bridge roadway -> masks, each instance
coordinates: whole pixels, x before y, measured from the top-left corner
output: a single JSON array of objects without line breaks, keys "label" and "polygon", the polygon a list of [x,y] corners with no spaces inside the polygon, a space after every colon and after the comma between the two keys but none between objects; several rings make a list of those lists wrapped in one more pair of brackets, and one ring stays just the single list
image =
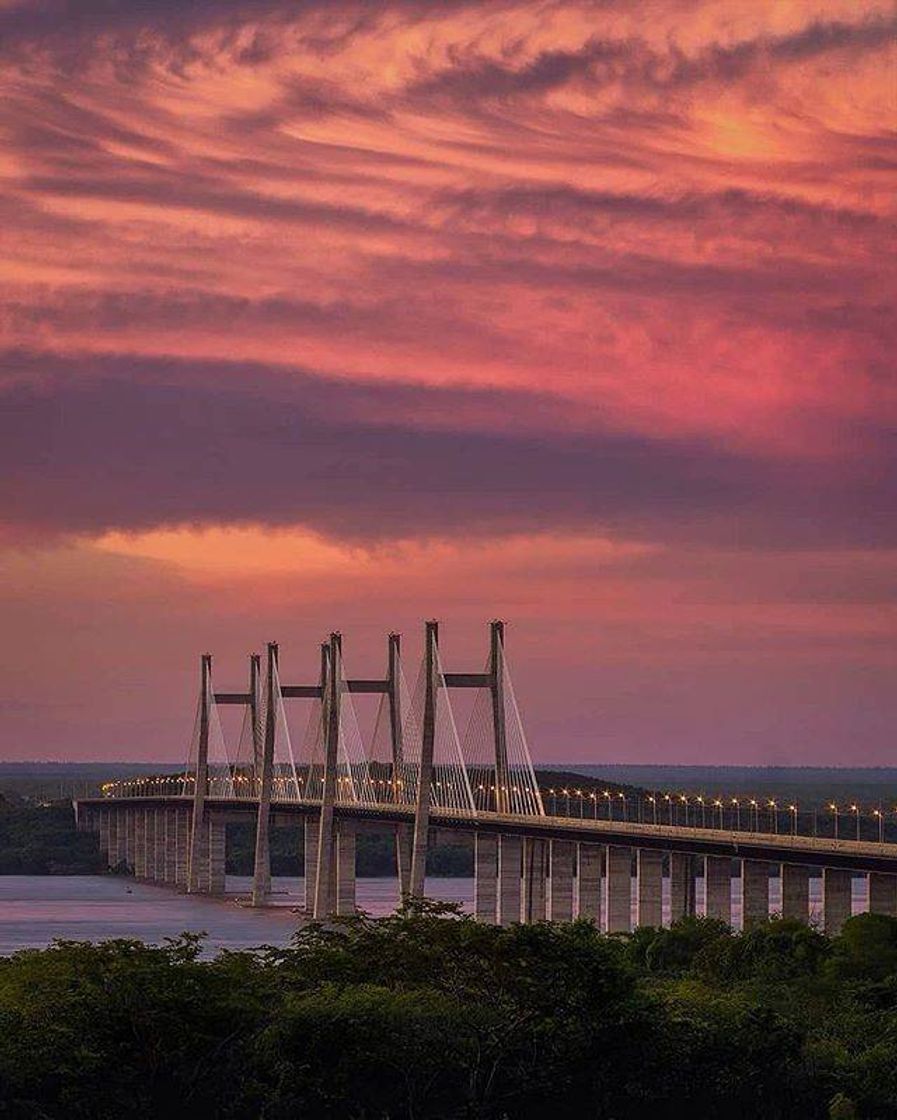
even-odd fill
[{"label": "bridge roadway", "polygon": [[[897,844],[781,834],[553,816],[524,816],[482,811],[473,816],[433,807],[429,826],[438,833],[468,834],[474,846],[476,913],[482,920],[503,922],[589,916],[610,931],[629,928],[630,876],[635,876],[638,924],[660,924],[664,877],[673,918],[694,911],[695,878],[704,880],[706,914],[730,921],[732,884],[736,884],[745,921],[769,915],[769,873],[782,876],[782,913],[808,921],[810,869],[822,873],[824,928],[835,933],[851,913],[851,877],[858,873],[869,876],[870,908],[897,916]],[[224,893],[225,824],[255,819],[258,801],[250,799],[206,799],[206,825],[198,848],[203,868],[191,877],[188,865],[193,847],[190,796],[145,796],[84,799],[75,804],[80,827],[97,830],[111,866],[125,861],[140,878],[207,893]],[[355,906],[355,840],[359,830],[388,828],[395,831],[399,882],[405,886],[415,811],[410,805],[334,804],[333,877],[330,911],[349,914]],[[321,803],[273,801],[271,807],[275,823],[304,822],[306,867],[316,866]],[[313,909],[313,874],[306,877],[307,909]]]}]

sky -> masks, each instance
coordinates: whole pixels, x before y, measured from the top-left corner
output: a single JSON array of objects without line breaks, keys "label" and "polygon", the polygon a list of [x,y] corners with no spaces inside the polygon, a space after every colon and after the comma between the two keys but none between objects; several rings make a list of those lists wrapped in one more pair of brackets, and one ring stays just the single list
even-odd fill
[{"label": "sky", "polygon": [[249,651],[279,640],[283,681],[313,678],[320,639],[342,630],[347,669],[357,677],[382,672],[387,631],[402,631],[413,678],[425,618],[438,617],[446,669],[479,672],[488,651],[488,620],[506,619],[508,653],[534,756],[540,761],[874,765],[897,758],[897,491],[895,354],[897,278],[897,6],[884,0],[592,0],[581,2],[263,0],[0,0],[0,757],[182,760],[191,732],[200,653],[211,650],[217,687],[241,687]]}]

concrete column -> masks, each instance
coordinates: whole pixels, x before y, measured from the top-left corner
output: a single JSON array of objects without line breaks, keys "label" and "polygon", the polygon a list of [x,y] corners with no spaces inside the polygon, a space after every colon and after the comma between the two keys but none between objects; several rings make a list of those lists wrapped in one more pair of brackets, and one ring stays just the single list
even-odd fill
[{"label": "concrete column", "polygon": [[196,820],[195,816],[191,819],[188,876],[189,892],[194,893],[207,893],[209,885],[209,824],[207,815],[203,814],[196,835],[193,834]]},{"label": "concrete column", "polygon": [[409,894],[410,888],[410,881],[413,838],[413,825],[407,824],[398,824],[396,828],[395,840],[396,844],[396,858],[400,900]]},{"label": "concrete column", "polygon": [[636,926],[660,927],[662,923],[662,869],[663,855],[661,851],[646,849],[637,849],[637,913]]},{"label": "concrete column", "polygon": [[108,856],[108,865],[113,869],[119,865],[124,858],[125,836],[125,830],[123,826],[124,814],[119,809],[111,809],[110,814],[110,826],[109,830],[110,846]]},{"label": "concrete column", "polygon": [[824,932],[831,937],[840,933],[845,921],[851,917],[851,872],[840,869],[824,868],[822,881],[823,893],[823,922]]},{"label": "concrete column", "polygon": [[336,849],[334,862],[335,872],[335,900],[334,912],[339,915],[354,915],[356,911],[356,826],[354,821],[344,820],[338,824],[335,840]]},{"label": "concrete column", "polygon": [[781,891],[782,899],[781,908],[782,918],[795,919],[805,923],[809,921],[809,871],[808,867],[789,864],[783,864],[781,868]]},{"label": "concrete column", "polygon": [[603,848],[596,844],[578,843],[577,887],[576,912],[578,917],[592,920],[600,929],[601,917],[601,880],[603,853]]},{"label": "concrete column", "polygon": [[675,922],[694,913],[694,905],[693,868],[691,856],[686,853],[672,852],[669,856],[670,899],[670,919],[671,923]]},{"label": "concrete column", "polygon": [[145,878],[149,881],[156,881],[156,812],[154,808],[146,808],[144,812],[145,854]]},{"label": "concrete column", "polygon": [[175,839],[176,865],[176,883],[180,890],[186,890],[188,886],[190,827],[190,816],[189,811],[181,809],[176,812],[176,835]]},{"label": "concrete column", "polygon": [[504,927],[521,921],[521,885],[522,841],[520,836],[500,835],[498,850],[498,882],[497,921]]},{"label": "concrete column", "polygon": [[126,816],[126,853],[127,863],[133,874],[136,874],[137,810],[133,807],[129,807],[125,810]]},{"label": "concrete column", "polygon": [[319,823],[316,816],[308,815],[304,817],[304,875],[305,909],[309,916],[313,915],[316,890],[316,876],[318,860],[317,855],[319,836]]},{"label": "concrete column", "polygon": [[177,883],[177,810],[169,808],[166,812],[166,882],[173,886]]},{"label": "concrete column", "polygon": [[740,894],[742,921],[742,929],[747,929],[753,924],[763,923],[769,920],[769,864],[755,860],[743,859],[741,863]]},{"label": "concrete column", "polygon": [[548,915],[550,921],[571,921],[573,916],[573,877],[575,845],[572,841],[550,840]]},{"label": "concrete column", "polygon": [[604,911],[606,918],[606,929],[608,933],[629,931],[631,927],[631,878],[632,850],[628,847],[611,845],[607,847],[604,883]]},{"label": "concrete column", "polygon": [[870,872],[868,878],[869,906],[870,912],[897,917],[897,875],[882,873]]},{"label": "concrete column", "polygon": [[162,883],[168,883],[168,846],[167,839],[169,810],[163,807],[156,810],[156,880]]},{"label": "concrete column", "polygon": [[495,833],[476,831],[475,836],[474,861],[475,865],[474,898],[474,912],[477,919],[484,922],[494,924],[497,920],[497,844],[498,838]]},{"label": "concrete column", "polygon": [[170,828],[171,848],[171,860],[170,864],[173,884],[178,887],[186,887],[187,879],[187,821],[183,810],[176,809],[172,811]]},{"label": "concrete column", "polygon": [[134,835],[135,839],[134,858],[134,871],[135,877],[142,880],[146,878],[147,868],[146,810],[142,807],[134,810],[135,818],[135,824]]},{"label": "concrete column", "polygon": [[108,866],[108,858],[110,846],[110,811],[107,809],[99,811],[98,842],[98,846],[101,853],[105,858]]},{"label": "concrete column", "polygon": [[707,917],[719,919],[731,925],[731,874],[732,862],[730,857],[707,856],[705,862],[705,913]]},{"label": "concrete column", "polygon": [[[253,726],[253,742],[256,778],[258,782],[258,802],[251,902],[253,906],[262,906],[267,903],[271,886],[270,863],[270,825],[274,775],[274,763],[277,717],[281,697],[278,676],[278,643],[268,643],[266,658],[266,711],[264,731],[255,722]],[[257,688],[257,669],[251,661],[251,688]]]},{"label": "concrete column", "polygon": [[[422,897],[424,893],[428,845],[438,699],[438,623],[432,620],[425,623],[425,689],[421,728],[421,748],[418,769],[418,783],[413,834],[410,882],[410,893],[417,897]],[[495,921],[494,914],[488,920]]]},{"label": "concrete column", "polygon": [[164,807],[154,810],[156,820],[154,833],[155,837],[155,880],[164,884],[167,880],[167,811]]},{"label": "concrete column", "polygon": [[208,893],[215,895],[221,895],[225,893],[226,867],[226,826],[223,817],[209,813],[208,818]]},{"label": "concrete column", "polygon": [[[201,658],[201,681],[199,722],[193,794],[192,817],[190,832],[190,855],[188,863],[188,890],[201,892],[206,889],[208,870],[207,850],[208,846],[208,833],[205,804],[208,793],[208,757],[210,726],[210,716],[213,697],[211,678],[211,654],[204,654]],[[202,854],[201,848],[205,849],[206,855]]]},{"label": "concrete column", "polygon": [[524,922],[529,923],[544,921],[546,916],[547,841],[540,839],[528,837],[524,840],[523,862],[522,903],[522,917]]}]

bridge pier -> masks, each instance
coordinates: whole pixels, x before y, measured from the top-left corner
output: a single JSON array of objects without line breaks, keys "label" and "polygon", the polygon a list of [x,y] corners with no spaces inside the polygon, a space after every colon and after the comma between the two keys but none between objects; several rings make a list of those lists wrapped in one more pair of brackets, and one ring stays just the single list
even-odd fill
[{"label": "bridge pier", "polygon": [[303,820],[304,844],[304,894],[306,915],[313,916],[316,892],[316,879],[318,860],[317,853],[319,837],[319,821],[317,815],[306,815]]},{"label": "bridge pier", "polygon": [[190,843],[189,878],[188,893],[207,893],[209,878],[209,835],[208,818],[204,813],[199,822],[193,821],[191,830]]},{"label": "bridge pier", "polygon": [[[278,657],[278,647],[276,643],[267,643],[267,653],[266,714],[264,732],[260,739],[257,726],[253,725],[253,738],[254,758],[261,765],[256,770],[259,792],[256,825],[256,835],[251,902],[254,907],[265,905],[269,898],[271,886],[270,861],[270,825],[274,770],[274,757],[278,710],[277,705],[281,699],[277,679]],[[257,680],[253,678],[250,689],[257,689]],[[252,666],[251,677],[257,671]]]},{"label": "bridge pier", "polygon": [[781,914],[784,919],[795,919],[805,923],[809,922],[809,868],[784,862],[781,866]]},{"label": "bridge pier", "polygon": [[176,816],[176,841],[175,845],[176,857],[176,883],[181,891],[187,891],[189,886],[189,856],[190,816],[188,811],[178,810]]},{"label": "bridge pier", "polygon": [[164,808],[154,807],[153,811],[154,823],[153,829],[154,843],[153,859],[154,863],[154,881],[158,883],[165,883],[167,879],[167,845],[166,838],[167,814]]},{"label": "bridge pier", "polygon": [[578,917],[592,920],[600,929],[601,915],[601,885],[603,854],[603,848],[599,844],[578,843],[577,889],[576,910]]},{"label": "bridge pier", "polygon": [[498,837],[496,833],[477,831],[475,835],[474,852],[474,913],[476,918],[481,921],[494,924],[497,920],[497,885],[498,869],[497,865]]},{"label": "bridge pier", "polygon": [[573,916],[573,878],[575,846],[573,841],[550,840],[550,868],[548,906],[548,916],[551,921],[571,921]]},{"label": "bridge pier", "polygon": [[155,881],[163,883],[168,882],[167,865],[168,852],[167,835],[167,810],[163,808],[154,808],[155,824],[154,832],[155,838]]},{"label": "bridge pier", "polygon": [[498,885],[497,918],[498,923],[505,926],[520,922],[521,918],[521,880],[522,842],[520,836],[503,834],[499,836],[498,855]]},{"label": "bridge pier", "polygon": [[731,926],[731,872],[732,862],[729,857],[707,856],[705,860],[705,915],[709,918],[719,919]]},{"label": "bridge pier", "polygon": [[851,890],[852,876],[850,871],[825,867],[823,874],[823,931],[830,936],[837,936],[841,931],[844,924],[851,916],[852,911],[851,898]]},{"label": "bridge pier", "polygon": [[636,926],[660,927],[662,923],[662,874],[663,854],[659,850],[647,849],[637,849],[637,911]]},{"label": "bridge pier", "polygon": [[124,812],[111,807],[109,811],[110,824],[109,831],[109,841],[108,864],[111,869],[117,868],[125,858],[125,838],[126,830],[124,826]]},{"label": "bridge pier", "polygon": [[692,857],[688,854],[680,852],[671,852],[669,858],[669,866],[671,923],[694,914],[694,881]]},{"label": "bridge pier", "polygon": [[140,806],[135,812],[135,830],[134,871],[135,877],[143,882],[147,877],[147,810]]},{"label": "bridge pier", "polygon": [[108,811],[99,810],[97,814],[98,818],[96,831],[98,836],[98,846],[101,853],[105,858],[108,866],[110,842],[110,816]]},{"label": "bridge pier", "polygon": [[869,912],[897,917],[897,875],[883,873],[871,872],[868,877]]},{"label": "bridge pier", "polygon": [[144,876],[147,881],[154,882],[156,878],[156,812],[154,808],[146,808],[144,812]]},{"label": "bridge pier", "polygon": [[399,888],[399,895],[402,900],[409,895],[411,885],[411,870],[413,839],[413,825],[403,824],[396,825],[395,836],[397,873]]},{"label": "bridge pier", "polygon": [[207,890],[210,895],[224,895],[226,885],[226,826],[224,820],[216,814],[210,812],[208,822],[208,879]]},{"label": "bridge pier", "polygon": [[742,929],[746,930],[752,925],[765,922],[769,919],[769,865],[764,862],[744,858],[741,862],[740,895],[742,922]]},{"label": "bridge pier", "polygon": [[335,870],[331,906],[331,912],[341,916],[350,916],[356,913],[356,824],[350,820],[339,821],[336,831],[334,857],[332,864]]},{"label": "bridge pier", "polygon": [[523,849],[522,919],[526,924],[546,920],[547,841],[537,838],[525,837]]},{"label": "bridge pier", "polygon": [[606,848],[604,887],[604,909],[607,933],[628,932],[631,927],[631,886],[632,852],[629,847],[611,845]]},{"label": "bridge pier", "polygon": [[167,822],[166,830],[168,852],[166,862],[167,882],[174,887],[178,887],[180,882],[178,873],[179,867],[178,834],[178,822],[179,812],[176,808],[166,810]]}]

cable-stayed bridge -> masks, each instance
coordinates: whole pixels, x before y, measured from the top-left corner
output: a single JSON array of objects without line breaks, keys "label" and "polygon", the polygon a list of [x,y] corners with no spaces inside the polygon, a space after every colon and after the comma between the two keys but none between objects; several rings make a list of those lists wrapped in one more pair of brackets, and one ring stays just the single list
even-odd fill
[{"label": "cable-stayed bridge", "polygon": [[[104,797],[76,802],[79,826],[96,830],[111,867],[126,863],[137,877],[194,893],[224,893],[226,826],[229,821],[255,820],[256,836],[252,904],[265,905],[271,893],[270,836],[272,824],[300,818],[304,829],[306,912],[316,920],[354,912],[356,838],[361,829],[389,829],[395,833],[396,873],[402,897],[422,897],[427,853],[435,832],[468,833],[474,846],[475,912],[481,920],[504,923],[585,916],[611,932],[630,929],[633,892],[639,925],[661,925],[664,881],[672,919],[694,911],[696,882],[704,883],[704,913],[731,922],[734,883],[744,923],[768,917],[770,873],[781,875],[782,915],[808,921],[810,875],[822,875],[824,928],[837,932],[851,912],[851,879],[858,872],[869,876],[869,908],[897,916],[897,844],[876,842],[762,831],[759,818],[750,830],[720,828],[663,823],[655,809],[651,822],[605,819],[548,814],[538,785],[506,656],[504,623],[492,622],[485,666],[476,672],[452,672],[443,668],[437,622],[426,623],[423,661],[412,688],[405,675],[399,635],[390,634],[383,678],[354,678],[347,674],[341,635],[334,632],[321,647],[317,680],[295,684],[282,677],[278,645],[269,643],[264,668],[259,654],[251,655],[246,691],[222,692],[213,683],[212,656],[203,654],[193,733],[183,773],[104,786]],[[238,741],[228,744],[221,709],[243,712]],[[363,731],[362,696],[376,703],[371,726]],[[455,715],[461,692],[469,697],[462,735]]]}]

